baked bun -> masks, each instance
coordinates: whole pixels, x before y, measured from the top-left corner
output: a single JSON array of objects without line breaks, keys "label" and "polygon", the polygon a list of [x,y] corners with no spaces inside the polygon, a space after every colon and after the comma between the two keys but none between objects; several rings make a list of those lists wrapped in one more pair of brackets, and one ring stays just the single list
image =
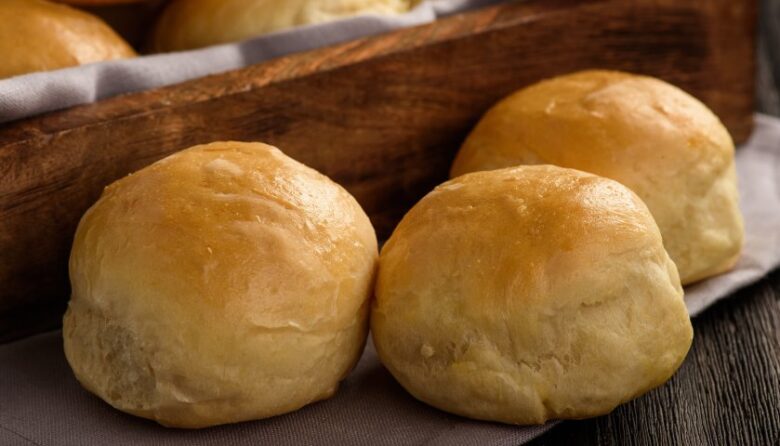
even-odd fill
[{"label": "baked bun", "polygon": [[163,52],[184,50],[241,40],[292,27],[329,21],[361,14],[397,14],[407,12],[417,0],[217,0],[173,0],[161,15],[152,38],[151,46],[154,51]]},{"label": "baked bun", "polygon": [[0,52],[3,56],[0,62],[0,79],[38,71],[45,71],[101,61],[133,57],[135,53],[130,46],[99,18],[87,13],[70,7],[41,0],[1,0],[0,5]]},{"label": "baked bun", "polygon": [[257,143],[220,142],[181,151],[111,185],[81,221],[76,234],[70,261],[72,296],[64,321],[65,354],[77,378],[87,389],[122,411],[156,420],[166,426],[193,428],[263,418],[289,412],[312,402],[330,397],[361,355],[368,328],[368,305],[377,258],[377,243],[373,229],[363,210],[349,193],[323,175],[291,159],[272,147]]},{"label": "baked bun", "polygon": [[659,231],[644,203],[628,189],[614,181],[578,171],[551,166],[523,166],[461,176],[437,187],[409,211],[382,249],[376,294],[371,320],[372,334],[380,359],[403,386],[418,399],[443,410],[472,418],[515,424],[535,424],[558,418],[580,418],[599,415],[667,381],[684,360],[693,338],[677,270],[664,249]]},{"label": "baked bun", "polygon": [[629,187],[644,200],[659,226],[668,252],[677,265],[683,285],[729,270],[737,262],[743,242],[743,224],[739,209],[732,139],[720,121],[705,105],[676,87],[655,78],[608,71],[585,71],[544,81],[514,93],[489,110],[464,143],[452,167],[451,176],[521,164],[551,164],[583,170],[616,180]]}]

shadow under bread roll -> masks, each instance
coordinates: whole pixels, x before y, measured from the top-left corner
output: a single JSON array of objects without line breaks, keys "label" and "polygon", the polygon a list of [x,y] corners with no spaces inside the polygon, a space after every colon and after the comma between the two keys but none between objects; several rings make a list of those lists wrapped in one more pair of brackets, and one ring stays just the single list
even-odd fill
[{"label": "shadow under bread roll", "polygon": [[99,17],[110,26],[134,48],[143,48],[146,44],[146,40],[153,26],[160,11],[165,4],[165,0],[55,0],[60,3],[71,4]]},{"label": "shadow under bread roll", "polygon": [[438,186],[406,214],[381,251],[379,272],[371,318],[372,335],[379,357],[398,381],[416,398],[445,411],[472,418],[515,424],[537,424],[552,419],[574,419],[601,415],[667,381],[681,365],[691,345],[693,333],[676,267],[664,249],[659,231],[645,204],[631,191],[615,181],[574,170],[551,166],[523,166],[464,175]]},{"label": "shadow under bread roll", "polygon": [[173,0],[164,11],[159,19],[150,41],[151,50],[157,52],[165,52],[185,50],[241,40],[297,26],[320,23],[361,14],[376,14],[387,15],[408,12],[417,0]]},{"label": "shadow under bread roll", "polygon": [[744,236],[742,217],[739,209],[733,141],[721,122],[705,105],[681,90],[659,79],[619,72],[594,70],[575,73],[543,81],[523,89],[502,100],[486,113],[465,141],[452,166],[452,177],[471,172],[527,164],[551,164],[585,171],[616,180],[633,190],[648,206],[660,229],[667,250],[678,268],[684,285],[730,270],[739,258]]},{"label": "shadow under bread roll", "polygon": [[70,260],[72,295],[64,321],[63,333],[66,358],[83,386],[118,409],[168,426],[194,428],[271,417],[331,396],[361,356],[367,334],[368,310],[377,258],[377,242],[370,221],[352,195],[323,175],[295,161],[270,146],[258,143],[218,142],[181,151],[112,184],[79,223]]},{"label": "shadow under bread roll", "polygon": [[0,5],[0,54],[4,55],[0,61],[0,79],[33,72],[51,70],[102,61],[134,57],[136,53],[128,44],[100,19],[90,14],[65,5],[57,4],[43,0],[1,0]]}]

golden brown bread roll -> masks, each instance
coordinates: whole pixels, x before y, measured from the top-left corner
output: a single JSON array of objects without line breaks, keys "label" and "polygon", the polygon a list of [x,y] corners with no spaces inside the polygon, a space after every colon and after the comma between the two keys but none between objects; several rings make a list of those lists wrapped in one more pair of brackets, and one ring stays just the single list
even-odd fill
[{"label": "golden brown bread roll", "polygon": [[41,0],[0,0],[0,52],[3,56],[0,62],[0,78],[4,78],[33,72],[50,70],[101,61],[133,57],[135,53],[130,46],[100,19],[87,13],[70,7]]},{"label": "golden brown bread roll", "polygon": [[617,182],[578,171],[551,166],[523,166],[465,175],[442,184],[416,204],[403,219],[381,251],[379,273],[371,319],[372,335],[380,358],[399,382],[415,397],[442,410],[473,418],[516,424],[533,424],[559,418],[579,418],[600,415],[666,381],[683,362],[692,340],[692,329],[683,299],[683,293],[675,265],[664,250],[660,233],[645,204],[631,191]]},{"label": "golden brown bread roll", "polygon": [[407,12],[417,0],[204,0],[173,0],[160,17],[153,35],[151,45],[154,51],[163,52],[184,50],[241,40],[271,32],[302,25],[314,24],[366,13],[387,15]]},{"label": "golden brown bread roll", "polygon": [[264,144],[223,142],[199,146],[177,153],[109,186],[79,224],[70,260],[72,296],[64,321],[65,354],[77,378],[86,388],[120,410],[171,426],[194,428],[268,417],[295,410],[314,401],[330,397],[361,355],[368,327],[368,299],[372,292],[377,252],[376,236],[366,215],[350,194],[324,176]]},{"label": "golden brown bread roll", "polygon": [[617,180],[630,188],[644,200],[659,226],[668,252],[677,265],[683,285],[729,270],[737,262],[743,241],[743,224],[739,210],[732,139],[717,117],[699,101],[674,86],[654,78],[609,71],[585,71],[544,81],[514,93],[489,110],[464,143],[452,167],[451,176],[521,164],[551,164],[583,170]]}]

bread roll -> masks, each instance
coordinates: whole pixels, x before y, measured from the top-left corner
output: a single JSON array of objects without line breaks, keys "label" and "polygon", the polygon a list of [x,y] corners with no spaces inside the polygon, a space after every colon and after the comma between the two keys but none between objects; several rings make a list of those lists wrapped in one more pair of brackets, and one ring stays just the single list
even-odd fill
[{"label": "bread roll", "polygon": [[524,166],[464,175],[441,185],[410,209],[383,248],[371,322],[372,333],[379,357],[400,383],[418,399],[445,411],[473,418],[515,424],[536,424],[551,419],[597,416],[667,381],[684,359],[692,341],[692,331],[677,270],[664,249],[659,230],[643,202],[628,189],[614,181],[573,170],[550,166]]},{"label": "bread roll", "polygon": [[65,354],[75,374],[82,385],[118,409],[171,426],[193,428],[263,418],[293,411],[307,404],[330,397],[361,355],[368,327],[368,299],[372,293],[377,254],[376,236],[366,215],[350,194],[321,174],[290,159],[275,148],[259,143],[220,142],[196,147],[177,153],[109,186],[79,224],[70,260],[72,296],[64,321]]},{"label": "bread roll", "polygon": [[100,19],[87,13],[70,7],[41,0],[1,0],[0,5],[0,54],[4,54],[0,62],[0,79],[38,71],[45,71],[101,61],[133,57],[135,53],[130,46]]},{"label": "bread roll", "polygon": [[216,0],[173,0],[160,17],[153,36],[151,46],[154,51],[163,52],[184,50],[241,40],[264,34],[297,26],[324,22],[361,14],[397,14],[407,12],[417,0]]},{"label": "bread roll", "polygon": [[452,167],[451,175],[523,164],[553,164],[587,171],[619,181],[633,190],[645,201],[659,226],[668,252],[677,265],[684,285],[729,270],[738,259],[743,241],[743,224],[739,209],[732,139],[717,117],[704,105],[678,88],[654,78],[610,71],[585,71],[544,81],[514,93],[489,110],[465,141]]}]

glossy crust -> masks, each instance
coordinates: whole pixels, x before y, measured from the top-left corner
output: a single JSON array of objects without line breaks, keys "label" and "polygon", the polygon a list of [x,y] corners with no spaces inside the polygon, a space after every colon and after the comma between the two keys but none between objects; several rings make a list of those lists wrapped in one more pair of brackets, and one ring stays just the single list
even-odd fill
[{"label": "glossy crust", "polygon": [[375,233],[366,215],[351,195],[324,176],[264,144],[224,142],[190,148],[158,162],[109,186],[80,222],[69,263],[73,293],[64,321],[65,354],[76,376],[83,386],[120,410],[171,426],[192,428],[263,418],[289,412],[312,402],[330,397],[361,355],[367,333],[368,306],[378,254]]},{"label": "glossy crust", "polygon": [[737,262],[743,242],[743,223],[739,209],[732,139],[717,117],[699,101],[674,86],[653,78],[609,71],[585,71],[544,81],[512,94],[488,111],[464,143],[452,167],[451,175],[523,164],[552,164],[586,171],[617,180],[630,188],[644,200],[658,223],[668,252],[677,265],[684,285],[728,270]]},{"label": "glossy crust", "polygon": [[535,424],[558,418],[581,418],[599,415],[667,381],[684,360],[692,340],[692,330],[676,268],[663,248],[660,233],[645,205],[628,189],[614,181],[573,170],[549,166],[525,166],[464,175],[439,186],[409,211],[383,248],[371,322],[373,337],[380,359],[404,387],[418,399],[443,410],[472,418],[516,424]]},{"label": "glossy crust", "polygon": [[361,14],[397,14],[407,12],[417,0],[216,0],[173,0],[162,14],[157,24],[151,43],[153,51],[163,52],[184,50],[241,40],[260,35],[297,26],[324,22]]},{"label": "glossy crust", "polygon": [[0,54],[4,54],[0,62],[0,79],[33,72],[51,70],[101,61],[134,57],[136,54],[128,44],[100,19],[90,14],[70,7],[41,0],[1,0],[0,5]]}]

